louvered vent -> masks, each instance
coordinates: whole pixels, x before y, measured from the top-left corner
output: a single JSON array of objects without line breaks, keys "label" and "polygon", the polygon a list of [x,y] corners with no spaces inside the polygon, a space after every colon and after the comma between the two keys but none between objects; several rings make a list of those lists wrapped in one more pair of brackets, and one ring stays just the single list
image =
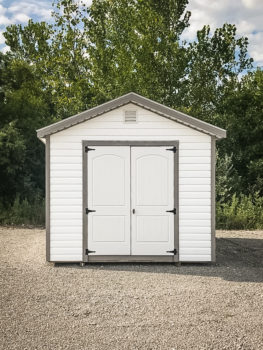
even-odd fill
[{"label": "louvered vent", "polygon": [[137,118],[136,111],[132,110],[126,110],[125,113],[125,118],[124,116],[125,123],[133,123],[137,122]]}]

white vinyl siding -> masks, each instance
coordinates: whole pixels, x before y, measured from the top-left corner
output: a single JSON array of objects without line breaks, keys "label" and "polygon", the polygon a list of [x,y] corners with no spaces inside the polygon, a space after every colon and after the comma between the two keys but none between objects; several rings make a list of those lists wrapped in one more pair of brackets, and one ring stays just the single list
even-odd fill
[{"label": "white vinyl siding", "polygon": [[[50,136],[50,216],[51,222],[50,229],[51,261],[82,261],[82,140],[143,141],[179,141],[179,254],[179,261],[211,261],[211,137],[203,133],[163,117],[132,104],[128,104],[90,120],[71,127]],[[124,123],[124,111],[130,109],[137,111],[137,123]]]}]

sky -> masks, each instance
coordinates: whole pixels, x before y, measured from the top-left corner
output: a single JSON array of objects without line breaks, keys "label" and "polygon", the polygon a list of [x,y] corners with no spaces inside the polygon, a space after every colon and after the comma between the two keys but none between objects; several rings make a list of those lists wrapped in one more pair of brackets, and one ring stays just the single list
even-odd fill
[{"label": "sky", "polygon": [[[223,25],[225,22],[236,24],[237,28],[237,34],[240,36],[246,36],[249,40],[249,55],[255,59],[255,66],[263,66],[263,0],[189,0],[188,10],[192,12],[190,23],[190,27],[184,32],[183,39],[191,40],[195,39],[197,30],[201,29],[205,24],[209,24],[212,30]],[[5,52],[9,49],[5,44],[3,34],[5,27],[11,24],[20,24],[25,25],[30,18],[36,21],[51,21],[52,0],[0,0],[0,50]],[[84,0],[89,3],[93,0]]]}]

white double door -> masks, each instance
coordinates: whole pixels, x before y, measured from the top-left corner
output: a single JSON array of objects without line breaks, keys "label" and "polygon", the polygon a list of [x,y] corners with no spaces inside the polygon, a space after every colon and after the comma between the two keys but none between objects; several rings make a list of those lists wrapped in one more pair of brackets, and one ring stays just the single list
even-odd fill
[{"label": "white double door", "polygon": [[88,187],[88,209],[93,211],[88,213],[88,249],[95,252],[91,255],[167,255],[167,250],[174,250],[174,214],[166,211],[174,208],[174,152],[167,151],[167,147],[141,147],[119,146],[89,146],[95,150],[88,151]]}]

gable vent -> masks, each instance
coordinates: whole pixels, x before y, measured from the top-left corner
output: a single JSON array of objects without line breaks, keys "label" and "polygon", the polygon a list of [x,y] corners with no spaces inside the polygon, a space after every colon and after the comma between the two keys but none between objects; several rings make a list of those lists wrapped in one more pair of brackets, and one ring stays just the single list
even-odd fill
[{"label": "gable vent", "polygon": [[125,112],[124,119],[125,123],[133,123],[137,122],[137,118],[136,111],[134,110],[126,110]]}]

